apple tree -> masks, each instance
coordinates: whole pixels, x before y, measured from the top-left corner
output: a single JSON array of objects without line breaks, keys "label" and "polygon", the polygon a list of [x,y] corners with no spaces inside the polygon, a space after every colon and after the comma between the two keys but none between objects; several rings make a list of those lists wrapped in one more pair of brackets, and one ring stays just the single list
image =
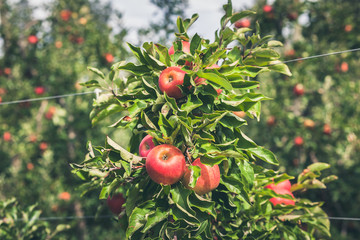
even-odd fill
[{"label": "apple tree", "polygon": [[[340,178],[332,184],[320,191],[308,191],[305,195],[311,199],[316,199],[327,202],[322,208],[331,216],[357,218],[360,210],[358,204],[353,200],[359,198],[358,186],[360,183],[356,177],[359,171],[358,152],[360,148],[359,132],[359,109],[356,103],[359,98],[359,84],[358,77],[360,73],[358,66],[359,62],[359,51],[348,51],[343,53],[299,61],[296,59],[311,56],[337,52],[345,50],[358,49],[360,42],[356,32],[359,32],[360,20],[355,17],[359,11],[359,6],[350,0],[339,1],[274,1],[266,7],[266,1],[259,0],[254,8],[260,13],[249,18],[252,27],[258,21],[266,34],[274,35],[276,39],[283,39],[284,45],[280,52],[285,61],[294,61],[288,64],[294,74],[290,77],[274,73],[267,73],[259,76],[262,92],[275,100],[265,102],[262,113],[262,120],[254,125],[251,121],[246,133],[254,137],[255,141],[267,147],[277,155],[282,169],[291,174],[298,175],[307,165],[320,161],[328,163],[333,167],[326,173],[336,175]],[[360,225],[359,221],[339,220],[332,220],[332,234],[334,239],[358,239]]]},{"label": "apple tree", "polygon": [[262,94],[258,77],[266,72],[276,72],[291,77],[290,69],[279,61],[280,55],[275,48],[283,45],[269,36],[260,36],[260,26],[256,25],[254,29],[246,28],[237,29],[232,25],[240,19],[257,14],[252,11],[234,12],[230,1],[223,6],[225,13],[221,20],[220,28],[215,34],[215,41],[211,42],[196,34],[189,36],[186,31],[198,18],[197,13],[189,19],[177,18],[178,32],[171,48],[152,42],[146,42],[140,47],[127,44],[138,62],[134,63],[122,61],[114,64],[106,75],[97,68],[88,68],[97,75],[99,80],[91,80],[83,85],[100,88],[104,91],[94,102],[90,116],[93,123],[99,124],[105,116],[115,120],[110,126],[117,129],[127,129],[132,133],[128,145],[121,136],[115,139],[107,136],[103,147],[88,142],[88,153],[82,164],[72,163],[73,173],[85,181],[82,188],[84,194],[99,188],[99,199],[108,199],[120,193],[125,200],[117,220],[122,231],[121,238],[128,239],[314,239],[318,237],[329,237],[329,221],[326,214],[321,208],[322,202],[313,202],[299,195],[306,189],[320,188],[333,178],[321,178],[321,172],[328,168],[328,164],[318,162],[307,166],[296,178],[277,170],[278,160],[270,150],[256,144],[243,130],[248,125],[245,116],[259,121],[262,102],[270,99]]}]

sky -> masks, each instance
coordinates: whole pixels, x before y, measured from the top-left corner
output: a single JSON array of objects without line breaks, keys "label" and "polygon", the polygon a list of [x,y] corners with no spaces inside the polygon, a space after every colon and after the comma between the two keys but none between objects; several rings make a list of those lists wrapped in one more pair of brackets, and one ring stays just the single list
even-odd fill
[{"label": "sky", "polygon": [[[226,0],[188,0],[188,7],[186,11],[186,17],[189,18],[195,13],[199,13],[199,18],[193,26],[189,29],[189,34],[197,33],[204,38],[214,40],[214,33],[219,27],[220,23],[220,19],[223,14],[222,6],[228,1]],[[129,35],[126,37],[128,42],[136,41],[136,30],[140,28],[149,26],[150,21],[156,17],[157,7],[150,3],[150,0],[100,0],[106,3],[110,1],[116,9],[121,11],[123,15],[122,20],[129,30]],[[251,7],[254,1],[255,0],[233,0],[232,2],[234,10],[239,10]],[[51,0],[29,0],[30,4],[37,6],[42,5],[40,4],[51,2]],[[40,9],[36,15],[41,15],[43,14]]]}]

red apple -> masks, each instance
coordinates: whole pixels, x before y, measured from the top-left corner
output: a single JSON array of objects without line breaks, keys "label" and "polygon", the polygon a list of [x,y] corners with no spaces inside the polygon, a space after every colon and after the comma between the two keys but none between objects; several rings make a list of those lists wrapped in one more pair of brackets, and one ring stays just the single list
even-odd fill
[{"label": "red apple", "polygon": [[195,187],[193,188],[190,187],[189,184],[191,180],[192,176],[191,170],[187,169],[186,170],[183,179],[183,184],[187,187],[194,190],[197,194],[202,195],[208,193],[213,190],[217,188],[220,182],[220,170],[218,165],[211,166],[201,163],[200,158],[197,158],[192,164],[193,166],[197,166],[201,168],[201,171],[200,176],[197,180]]},{"label": "red apple", "polygon": [[293,89],[294,94],[297,96],[302,96],[304,94],[305,90],[303,85],[301,84],[296,84]]},{"label": "red apple", "polygon": [[61,41],[56,41],[55,44],[56,49],[57,48],[61,48],[63,45]]},{"label": "red apple", "polygon": [[31,44],[35,44],[39,41],[38,40],[37,36],[33,35],[29,35],[31,36],[28,36],[28,42]]},{"label": "red apple", "polygon": [[323,133],[327,135],[330,135],[331,133],[331,128],[329,124],[324,124],[323,129]]},{"label": "red apple", "polygon": [[82,37],[77,37],[75,41],[77,44],[82,44],[84,42],[84,38]]},{"label": "red apple", "polygon": [[[190,43],[186,41],[182,41],[182,51],[186,53],[190,53]],[[174,48],[174,46],[171,46],[168,51],[169,55],[173,55],[175,51]]]},{"label": "red apple", "polygon": [[[182,41],[182,51],[186,53],[190,53],[190,43],[186,41]],[[174,51],[174,46],[171,46],[168,51],[168,52],[170,56],[174,54],[175,50]],[[190,67],[192,66],[191,62],[185,61],[185,65]]]},{"label": "red apple", "polygon": [[58,197],[60,200],[69,201],[71,198],[71,194],[68,192],[61,192],[58,196]]},{"label": "red apple", "polygon": [[0,104],[2,101],[2,97],[0,95]]},{"label": "red apple", "polygon": [[349,32],[352,31],[353,27],[351,24],[349,24],[345,25],[345,29],[344,27],[345,32]]},{"label": "red apple", "polygon": [[245,18],[246,19],[242,19],[235,22],[234,26],[237,28],[246,28],[250,27],[251,23],[251,21],[249,19]]},{"label": "red apple", "polygon": [[342,62],[340,66],[341,73],[342,72],[347,72],[349,69],[349,67],[347,62]]},{"label": "red apple", "polygon": [[10,132],[4,132],[3,135],[3,140],[7,142],[11,141],[12,137],[12,136]]},{"label": "red apple", "polygon": [[148,154],[146,160],[145,167],[146,165],[146,170],[151,179],[155,182],[159,184],[170,185],[175,183],[179,181],[183,177],[186,167],[185,157],[181,151],[176,147],[172,145],[167,144],[163,144],[154,147]]},{"label": "red apple", "polygon": [[109,53],[106,53],[105,56],[105,58],[108,63],[112,63],[114,59],[113,55]]},{"label": "red apple", "polygon": [[111,212],[115,214],[116,215],[118,215],[124,210],[123,205],[125,203],[125,199],[121,193],[118,193],[112,196],[113,197],[108,196],[107,200],[107,204]]},{"label": "red apple", "polygon": [[33,143],[37,141],[37,136],[35,134],[31,134],[29,137],[29,141]]},{"label": "red apple", "polygon": [[291,21],[293,21],[297,19],[298,17],[298,13],[296,12],[290,12],[287,14],[287,18]]},{"label": "red apple", "polygon": [[67,21],[69,20],[72,14],[73,13],[69,10],[62,10],[60,13],[60,18],[61,16],[62,20]]},{"label": "red apple", "polygon": [[295,56],[295,50],[294,49],[290,49],[286,51],[285,54],[286,57],[290,57]]},{"label": "red apple", "polygon": [[5,75],[10,75],[12,71],[10,67],[9,69],[8,66],[6,69],[5,67],[3,71]]},{"label": "red apple", "polygon": [[0,87],[0,95],[6,94],[6,89]]},{"label": "red apple", "polygon": [[42,151],[44,151],[48,148],[48,144],[45,142],[41,142],[39,145],[39,149]]},{"label": "red apple", "polygon": [[263,10],[265,13],[269,13],[273,11],[273,9],[271,5],[265,5],[263,6]]},{"label": "red apple", "polygon": [[27,163],[27,169],[30,171],[34,169],[34,164],[32,163]]},{"label": "red apple", "polygon": [[[280,194],[286,194],[291,195],[294,199],[294,196],[291,191],[291,184],[289,180],[284,180],[286,181],[281,182],[276,185],[274,183],[270,184],[265,187],[266,188],[273,190],[275,193]],[[278,204],[291,205],[295,205],[295,201],[294,200],[277,197],[275,198],[271,198],[270,201],[274,206]]]},{"label": "red apple", "polygon": [[155,145],[153,141],[153,137],[149,135],[146,135],[142,140],[139,146],[139,155],[142,157],[147,157],[148,153],[155,147]]},{"label": "red apple", "polygon": [[177,99],[182,97],[183,95],[181,89],[177,86],[183,84],[184,79],[186,72],[180,69],[182,68],[179,67],[168,67],[162,71],[159,77],[159,87],[162,92],[167,92],[165,93],[169,96]]},{"label": "red apple", "polygon": [[232,113],[241,118],[244,118],[246,115],[247,114],[243,111],[235,111]]},{"label": "red apple", "polygon": [[303,138],[299,136],[297,136],[296,138],[295,136],[294,143],[296,146],[302,146],[304,142]]},{"label": "red apple", "polygon": [[276,120],[275,116],[269,116],[269,119],[268,117],[266,124],[267,122],[268,127],[269,125],[270,127],[275,125],[276,121]]},{"label": "red apple", "polygon": [[52,106],[51,106],[45,114],[45,118],[49,119],[49,120],[53,118],[53,114],[54,115],[56,111],[56,107]]},{"label": "red apple", "polygon": [[42,86],[35,87],[35,91],[34,89],[35,94],[40,95],[44,94],[45,92],[45,88],[43,86]]}]

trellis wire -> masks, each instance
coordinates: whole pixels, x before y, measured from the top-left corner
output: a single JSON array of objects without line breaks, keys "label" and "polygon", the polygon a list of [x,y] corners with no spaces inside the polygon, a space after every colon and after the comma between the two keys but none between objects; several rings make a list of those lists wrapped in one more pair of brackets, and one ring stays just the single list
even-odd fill
[{"label": "trellis wire", "polygon": [[[38,101],[49,100],[55,99],[81,95],[94,94],[94,93],[98,95],[101,91],[102,90],[96,89],[94,91],[88,92],[76,93],[60,95],[52,96],[37,98],[21,100],[12,101],[4,102],[0,103],[0,107],[2,105],[16,104],[30,102]],[[273,64],[267,65],[270,66],[280,64],[284,64],[294,62],[311,59],[323,57],[340,54],[344,53],[360,51],[360,48],[354,48],[356,49],[351,49],[340,51],[322,54],[299,58],[283,61]]]}]

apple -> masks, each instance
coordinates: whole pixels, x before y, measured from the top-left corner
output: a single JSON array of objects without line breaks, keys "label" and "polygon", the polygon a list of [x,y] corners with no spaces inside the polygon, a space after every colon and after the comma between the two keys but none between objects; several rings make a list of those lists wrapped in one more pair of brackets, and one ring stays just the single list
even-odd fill
[{"label": "apple", "polygon": [[2,101],[2,97],[0,95],[0,104]]},{"label": "apple", "polygon": [[76,43],[78,44],[82,44],[84,42],[84,38],[82,37],[77,37],[75,40]]},{"label": "apple", "polygon": [[63,45],[61,41],[56,41],[55,44],[56,49],[57,48],[61,48]]},{"label": "apple", "polygon": [[[186,53],[190,53],[190,43],[187,41],[182,41],[182,51]],[[175,53],[174,46],[171,46],[168,51],[168,52],[170,56],[174,54]]]},{"label": "apple", "polygon": [[349,67],[347,62],[342,62],[340,66],[341,73],[342,72],[347,72],[349,69]]},{"label": "apple", "polygon": [[232,113],[241,118],[244,118],[246,115],[247,114],[243,111],[233,111]]},{"label": "apple", "polygon": [[305,90],[303,85],[301,84],[296,84],[293,89],[293,93],[297,96],[302,96],[304,94]]},{"label": "apple", "polygon": [[12,71],[10,67],[9,69],[8,66],[6,69],[5,67],[3,71],[5,75],[10,75]]},{"label": "apple", "polygon": [[288,57],[296,56],[295,55],[295,50],[293,49],[289,49],[285,52],[285,56]]},{"label": "apple", "polygon": [[297,136],[296,138],[295,136],[294,143],[296,146],[302,146],[304,142],[303,138],[301,136]]},{"label": "apple", "polygon": [[48,148],[48,144],[45,142],[41,142],[39,145],[39,149],[42,151],[44,151]]},{"label": "apple", "polygon": [[324,124],[323,129],[323,133],[327,135],[330,135],[331,133],[331,128],[329,124]]},{"label": "apple", "polygon": [[266,122],[269,127],[270,125],[270,127],[275,125],[276,121],[276,120],[275,116],[269,116],[269,117]]},{"label": "apple", "polygon": [[297,19],[298,17],[298,13],[296,12],[290,12],[287,14],[287,18],[291,21],[293,21]]},{"label": "apple", "polygon": [[45,114],[45,118],[49,119],[50,120],[52,119],[54,114],[55,114],[56,110],[56,107],[52,106],[51,106]]},{"label": "apple", "polygon": [[[294,196],[291,191],[291,184],[289,180],[285,180],[285,181],[279,183],[275,185],[274,183],[270,184],[264,187],[273,190],[275,193],[280,194],[287,194],[293,197],[294,199]],[[291,205],[295,205],[295,201],[294,200],[277,197],[273,198],[272,198],[269,200],[274,206],[278,204]]]},{"label": "apple", "polygon": [[269,13],[273,11],[273,9],[271,5],[265,5],[263,6],[263,10],[265,13]]},{"label": "apple", "polygon": [[237,28],[246,28],[250,27],[251,23],[251,21],[249,19],[245,18],[246,19],[242,19],[235,22],[234,26]]},{"label": "apple", "polygon": [[146,165],[146,170],[151,179],[155,182],[159,184],[170,185],[175,183],[179,181],[183,177],[186,167],[185,157],[181,151],[176,147],[172,145],[168,144],[163,144],[154,147],[148,154],[146,160],[145,167]]},{"label": "apple", "polygon": [[197,158],[192,164],[193,166],[197,166],[201,168],[201,172],[199,177],[194,188],[190,188],[189,184],[191,181],[192,175],[191,170],[187,168],[184,175],[183,179],[183,183],[186,187],[191,189],[195,191],[198,195],[202,195],[208,193],[213,190],[217,188],[220,182],[220,170],[218,165],[211,166],[201,163],[200,158]]},{"label": "apple", "polygon": [[[190,43],[187,41],[182,41],[182,51],[186,53],[190,53]],[[170,56],[174,54],[175,53],[174,46],[171,46],[168,51],[168,52]],[[185,61],[185,65],[190,67],[192,66],[191,62]]]},{"label": "apple", "polygon": [[69,201],[71,197],[71,194],[68,192],[61,192],[58,196],[58,198],[65,201]]},{"label": "apple", "polygon": [[345,32],[349,32],[352,31],[353,27],[351,24],[347,24],[347,26],[346,24],[344,28]]},{"label": "apple", "polygon": [[125,203],[125,199],[121,193],[118,193],[112,196],[108,196],[107,200],[107,204],[111,212],[115,214],[116,215],[118,215],[124,210],[123,205]]},{"label": "apple", "polygon": [[37,86],[39,87],[35,87],[34,91],[36,95],[41,95],[45,93],[45,88],[42,86]]},{"label": "apple", "polygon": [[2,95],[6,94],[6,89],[5,88],[1,88],[0,86],[0,95]]},{"label": "apple", "polygon": [[27,169],[30,171],[34,169],[34,164],[32,163],[27,163]]},{"label": "apple", "polygon": [[31,134],[29,137],[29,141],[33,143],[37,141],[37,136],[35,134]]},{"label": "apple", "polygon": [[73,13],[69,10],[61,10],[60,15],[61,19],[65,21],[68,21],[70,18],[72,14]]},{"label": "apple", "polygon": [[33,35],[29,35],[31,36],[28,36],[28,42],[31,44],[35,44],[39,41],[38,40],[37,36]]},{"label": "apple", "polygon": [[3,135],[3,140],[7,142],[11,141],[12,137],[12,136],[10,132],[4,132]]},{"label": "apple", "polygon": [[183,84],[184,79],[186,72],[180,69],[182,68],[178,67],[174,66],[176,67],[169,67],[163,70],[160,75],[159,78],[159,87],[162,92],[167,92],[165,93],[169,96],[177,99],[182,97],[183,95],[181,89],[177,86]]},{"label": "apple", "polygon": [[140,143],[139,148],[139,155],[142,157],[147,157],[148,153],[155,147],[155,145],[153,141],[153,137],[149,135],[148,135],[144,137]]},{"label": "apple", "polygon": [[315,126],[315,122],[313,120],[309,119],[305,119],[303,124],[304,126],[305,127],[311,129],[313,129]]},{"label": "apple", "polygon": [[82,25],[86,25],[87,23],[87,19],[83,17],[82,17],[79,19],[79,23]]},{"label": "apple", "polygon": [[105,60],[109,63],[113,62],[114,58],[112,54],[108,53],[106,53],[105,56]]}]

